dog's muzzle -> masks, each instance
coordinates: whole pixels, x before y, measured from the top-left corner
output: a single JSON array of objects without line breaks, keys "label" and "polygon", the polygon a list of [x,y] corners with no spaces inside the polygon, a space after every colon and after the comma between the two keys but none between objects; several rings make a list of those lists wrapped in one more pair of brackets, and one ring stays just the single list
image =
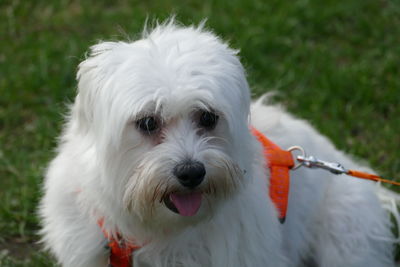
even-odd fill
[{"label": "dog's muzzle", "polygon": [[202,193],[195,191],[195,188],[201,184],[204,179],[206,172],[204,164],[200,162],[196,161],[187,161],[177,164],[173,170],[174,175],[182,186],[189,190],[185,192],[174,192],[168,195],[164,198],[164,202],[167,208],[171,209],[170,210],[183,216],[191,216],[195,215],[200,208],[202,201]]}]

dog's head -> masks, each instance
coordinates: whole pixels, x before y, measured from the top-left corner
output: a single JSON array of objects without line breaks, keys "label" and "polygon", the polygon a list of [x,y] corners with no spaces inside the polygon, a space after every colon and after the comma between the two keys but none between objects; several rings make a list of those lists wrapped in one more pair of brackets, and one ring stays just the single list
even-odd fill
[{"label": "dog's head", "polygon": [[172,21],[158,26],[140,40],[132,42],[104,42],[92,47],[90,56],[79,65],[79,90],[72,116],[76,118],[76,129],[83,137],[93,141],[97,156],[95,165],[102,170],[99,178],[105,193],[100,197],[111,198],[125,212],[135,214],[145,223],[158,226],[190,224],[212,214],[224,200],[229,199],[244,183],[243,177],[251,163],[250,148],[251,136],[248,129],[248,121],[250,98],[244,71],[235,51],[231,49],[216,36],[200,27],[178,27]]}]

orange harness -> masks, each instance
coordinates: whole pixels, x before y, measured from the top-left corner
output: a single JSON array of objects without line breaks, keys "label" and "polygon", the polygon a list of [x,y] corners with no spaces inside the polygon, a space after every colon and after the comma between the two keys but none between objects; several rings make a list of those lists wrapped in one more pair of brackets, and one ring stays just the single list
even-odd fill
[{"label": "orange harness", "polygon": [[108,266],[111,267],[132,267],[132,255],[134,251],[140,249],[140,246],[125,241],[118,233],[116,238],[112,236],[106,231],[103,229],[104,219],[99,219],[98,224],[108,242],[106,247],[109,251]]},{"label": "orange harness", "polygon": [[294,165],[294,161],[291,152],[282,149],[271,141],[264,135],[260,132],[254,128],[250,128],[253,134],[263,146],[264,157],[266,161],[266,166],[268,166],[270,170],[270,174],[269,195],[272,201],[275,205],[278,211],[278,218],[282,224],[285,220],[287,210],[290,181],[289,171]]},{"label": "orange harness", "polygon": [[[294,162],[291,153],[281,149],[275,144],[267,138],[260,132],[254,128],[250,128],[252,133],[262,145],[266,163],[270,170],[270,181],[269,194],[278,211],[278,217],[282,224],[285,219],[287,209],[289,188],[289,170],[294,166]],[[108,263],[110,267],[132,267],[132,253],[140,248],[140,246],[125,241],[121,236],[117,235],[117,238],[113,237],[103,229],[103,218],[98,221],[99,228],[100,227],[104,235],[108,241],[107,246],[109,250],[109,261]]]}]

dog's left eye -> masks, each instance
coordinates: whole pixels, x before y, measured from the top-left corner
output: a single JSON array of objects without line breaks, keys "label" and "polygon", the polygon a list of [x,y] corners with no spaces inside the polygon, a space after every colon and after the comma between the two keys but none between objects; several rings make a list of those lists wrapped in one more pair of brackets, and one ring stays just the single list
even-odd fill
[{"label": "dog's left eye", "polygon": [[199,126],[208,130],[210,130],[214,129],[218,121],[219,117],[219,116],[212,112],[206,111],[205,111],[200,114],[199,122]]},{"label": "dog's left eye", "polygon": [[155,117],[149,116],[151,117],[147,117],[140,119],[136,122],[138,129],[147,134],[151,134],[157,132],[160,126],[160,124],[157,118]]}]

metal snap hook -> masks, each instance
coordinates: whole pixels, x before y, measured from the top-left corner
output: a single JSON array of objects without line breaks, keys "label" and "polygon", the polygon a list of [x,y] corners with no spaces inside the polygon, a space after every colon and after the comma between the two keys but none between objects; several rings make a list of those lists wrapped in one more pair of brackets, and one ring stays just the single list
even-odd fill
[{"label": "metal snap hook", "polygon": [[[292,153],[292,155],[294,151],[300,151],[301,153],[301,157],[306,157],[306,153],[304,149],[300,146],[292,146],[288,148],[287,151]],[[297,160],[297,158],[294,154],[293,157],[295,159],[296,163],[292,168],[292,170],[295,170],[302,166],[303,166],[303,162]]]}]

